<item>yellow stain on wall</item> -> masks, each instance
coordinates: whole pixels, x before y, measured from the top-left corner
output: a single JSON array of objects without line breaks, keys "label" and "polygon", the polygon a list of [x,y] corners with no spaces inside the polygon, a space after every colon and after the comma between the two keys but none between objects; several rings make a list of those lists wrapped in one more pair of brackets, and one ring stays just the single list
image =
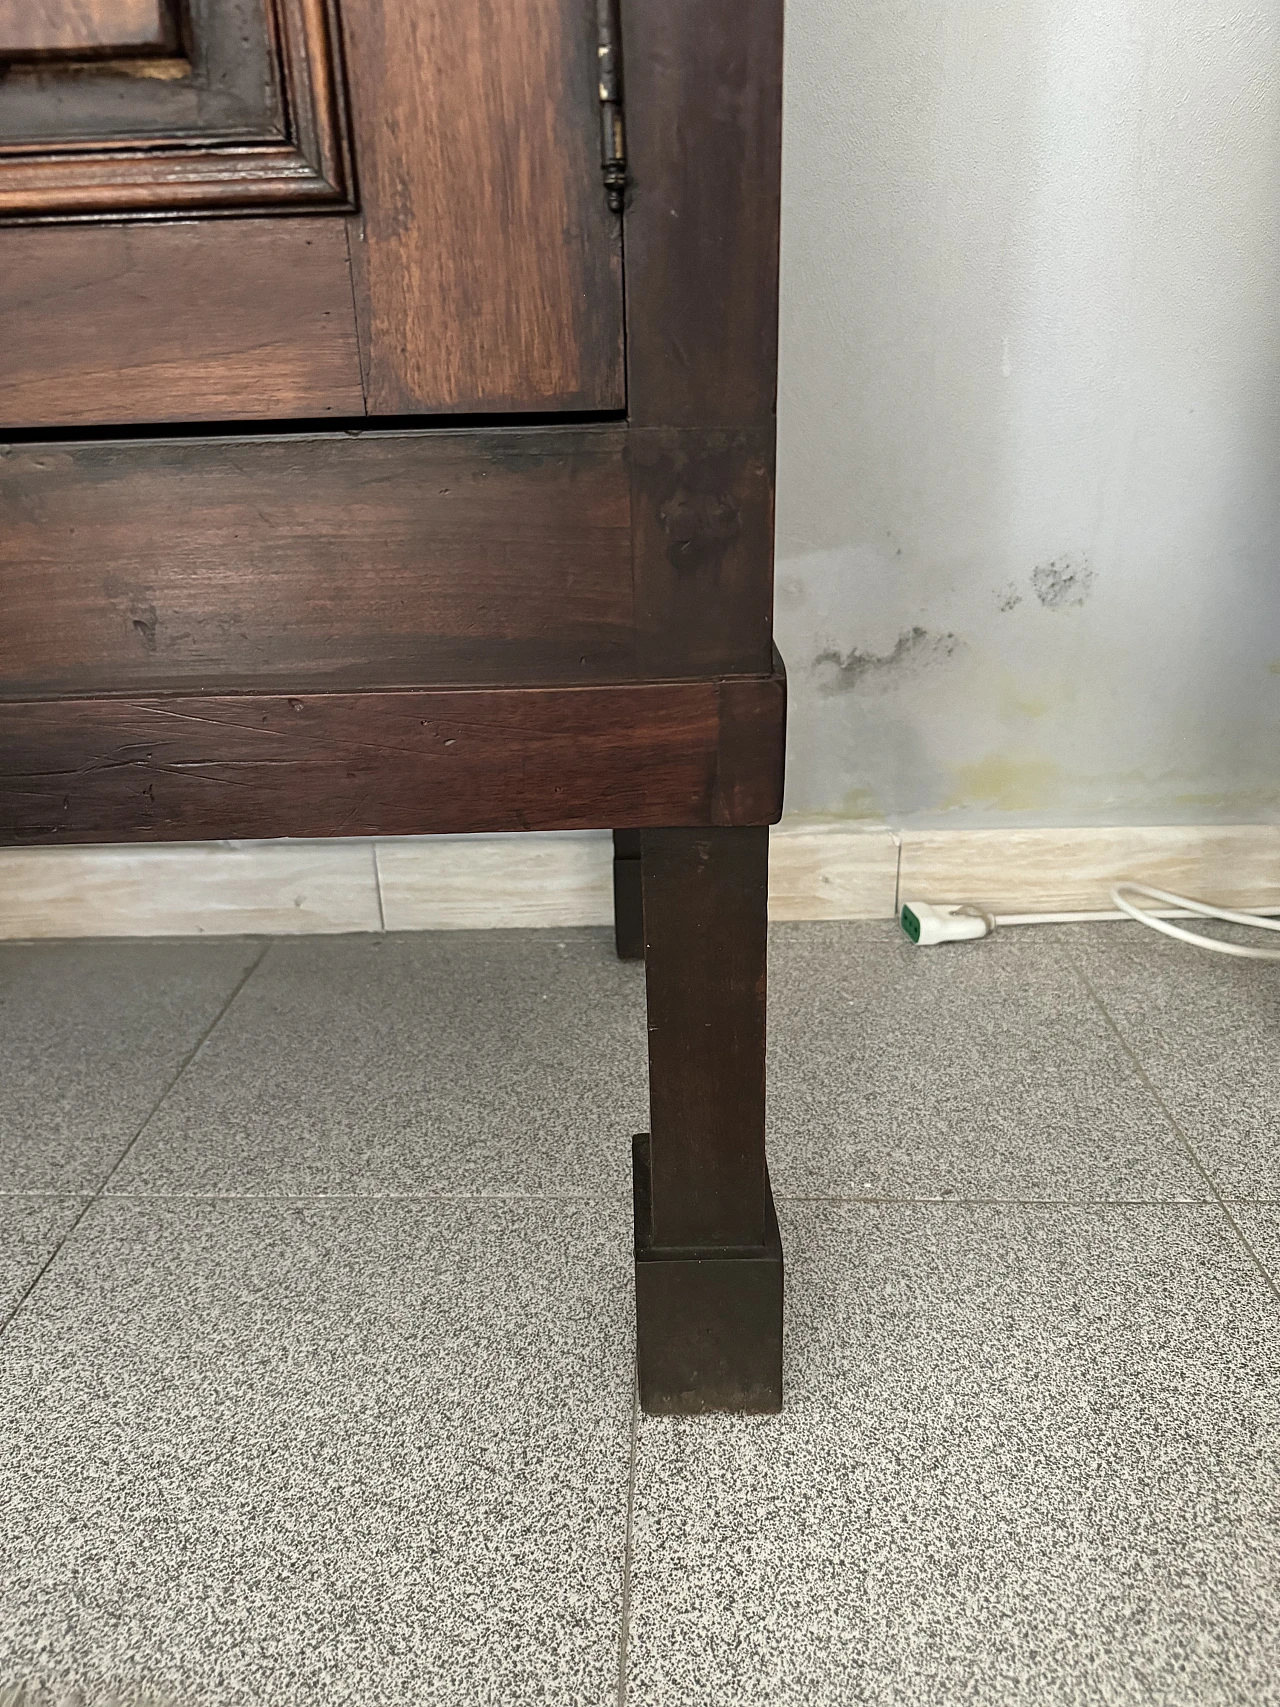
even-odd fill
[{"label": "yellow stain on wall", "polygon": [[953,767],[954,788],[943,804],[944,808],[971,808],[981,806],[1003,811],[1028,811],[1045,809],[1058,803],[1061,791],[1062,771],[1053,761],[1040,757],[1015,758],[1002,753],[992,753],[977,762]]},{"label": "yellow stain on wall", "polygon": [[855,788],[848,791],[834,808],[826,811],[805,813],[806,820],[817,823],[872,822],[880,824],[885,822],[885,811],[873,791],[865,788]]},{"label": "yellow stain on wall", "polygon": [[1172,805],[1182,811],[1196,811],[1204,822],[1236,821],[1242,823],[1267,822],[1280,804],[1280,786],[1264,785],[1251,788],[1223,792],[1207,791],[1180,793],[1172,797]]},{"label": "yellow stain on wall", "polygon": [[1072,703],[1077,697],[1076,684],[1065,680],[1041,681],[1031,690],[1010,671],[1000,671],[995,681],[996,697],[999,716],[1006,719],[1026,718],[1039,719]]}]

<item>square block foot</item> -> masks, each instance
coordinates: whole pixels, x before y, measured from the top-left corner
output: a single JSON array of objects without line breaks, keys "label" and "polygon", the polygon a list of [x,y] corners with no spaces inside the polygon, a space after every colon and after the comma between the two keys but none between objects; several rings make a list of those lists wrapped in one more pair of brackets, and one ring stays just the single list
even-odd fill
[{"label": "square block foot", "polygon": [[641,1406],[649,1414],[669,1415],[713,1412],[776,1413],[782,1409],[783,1257],[771,1192],[766,1177],[766,1236],[764,1245],[738,1248],[670,1248],[654,1246],[651,1239],[649,1136],[643,1133],[633,1141],[633,1177],[638,1369]]}]

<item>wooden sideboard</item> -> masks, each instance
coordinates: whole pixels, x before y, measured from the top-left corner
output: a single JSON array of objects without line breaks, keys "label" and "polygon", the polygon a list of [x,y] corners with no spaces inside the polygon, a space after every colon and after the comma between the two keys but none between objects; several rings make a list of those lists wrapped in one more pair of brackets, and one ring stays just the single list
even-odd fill
[{"label": "wooden sideboard", "polygon": [[782,0],[0,0],[0,842],[7,844],[613,828],[619,952],[646,959],[652,1128],[634,1147],[638,1353],[642,1402],[652,1411],[771,1410],[781,1405],[782,1261],[763,1148],[767,827],[781,812],[786,687],[771,624]]}]

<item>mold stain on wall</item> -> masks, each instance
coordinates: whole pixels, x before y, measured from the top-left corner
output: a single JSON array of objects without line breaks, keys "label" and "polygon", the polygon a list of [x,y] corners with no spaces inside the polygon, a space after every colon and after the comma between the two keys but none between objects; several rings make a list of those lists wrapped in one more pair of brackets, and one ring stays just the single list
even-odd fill
[{"label": "mold stain on wall", "polygon": [[1083,606],[1088,598],[1095,579],[1095,572],[1086,555],[1058,557],[1036,566],[1032,574],[1032,582],[1036,597],[1042,606],[1051,610]]},{"label": "mold stain on wall", "polygon": [[789,810],[862,816],[869,795],[892,824],[1244,822],[1277,818],[1271,757],[1280,725],[1280,606],[1273,589],[1280,521],[1280,346],[1274,293],[1280,238],[1280,8],[1238,0],[1142,0],[1136,8],[1040,3],[1011,8],[808,0],[788,39],[779,436],[778,641],[792,673]]},{"label": "mold stain on wall", "polygon": [[815,657],[815,667],[824,672],[820,682],[820,691],[825,695],[848,693],[867,683],[921,669],[953,656],[962,643],[955,633],[932,633],[918,625],[900,634],[890,652],[880,654],[853,649],[843,654],[832,648],[823,651]]}]

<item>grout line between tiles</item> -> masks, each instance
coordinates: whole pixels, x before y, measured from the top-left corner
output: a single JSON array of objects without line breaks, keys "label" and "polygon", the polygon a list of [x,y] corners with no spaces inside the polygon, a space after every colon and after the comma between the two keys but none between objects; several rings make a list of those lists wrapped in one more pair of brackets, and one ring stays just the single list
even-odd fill
[{"label": "grout line between tiles", "polygon": [[[96,1194],[85,1191],[38,1191],[0,1190],[0,1204],[22,1204],[26,1206],[33,1206],[45,1202],[52,1204],[79,1202],[87,1205],[92,1202]],[[3,1697],[0,1695],[0,1707],[3,1707]]]},{"label": "grout line between tiles", "polygon": [[630,1440],[630,1456],[621,1596],[618,1673],[617,1707],[626,1707],[628,1676],[631,1597],[633,1522],[636,1475],[639,1411],[637,1375],[633,1382]]},{"label": "grout line between tiles", "polygon": [[1070,1198],[1031,1198],[971,1197],[806,1195],[774,1193],[777,1202],[839,1206],[920,1206],[944,1208],[953,1207],[1020,1207],[1088,1210],[1098,1208],[1202,1208],[1215,1206],[1210,1198],[1104,1199],[1078,1197]]},{"label": "grout line between tiles", "polygon": [[259,953],[237,982],[211,1022],[185,1057],[144,1120],[120,1154],[94,1196],[100,1197],[107,1193],[107,1188],[150,1123],[178,1082],[222,1021],[243,989],[269,953],[273,939],[269,939],[263,946]]},{"label": "grout line between tiles", "polygon": [[901,871],[903,844],[903,836],[900,832],[893,835],[895,847],[895,874],[893,918],[897,920],[900,914],[902,905],[901,886]]},{"label": "grout line between tiles", "polygon": [[145,1192],[116,1191],[104,1194],[116,1202],[334,1203],[416,1202],[472,1204],[493,1203],[523,1203],[534,1205],[557,1203],[570,1204],[628,1206],[630,1200],[621,1192],[614,1195],[574,1195],[511,1193],[489,1193],[477,1194],[434,1192],[395,1193],[391,1192],[305,1192],[283,1193]]},{"label": "grout line between tiles", "polygon": [[21,1290],[10,1310],[0,1320],[0,1337],[5,1333],[70,1236],[79,1225],[97,1198],[91,1197],[82,1201],[79,1211],[60,1237],[56,1240],[44,1262],[40,1264],[27,1286]]},{"label": "grout line between tiles", "polygon": [[78,1214],[56,1243],[9,1311],[0,1321],[0,1336],[7,1330],[69,1239],[93,1205],[101,1199],[110,1181],[187,1068],[221,1021],[242,989],[262,962],[271,945],[269,941],[263,945],[250,965],[238,980],[212,1020],[183,1059],[117,1158],[113,1166],[93,1194],[84,1200]]},{"label": "grout line between tiles", "polygon": [[[348,1203],[385,1202],[574,1204],[629,1205],[627,1193],[601,1194],[542,1193],[389,1192],[202,1192],[104,1191],[100,1194],[114,1201],[160,1202],[303,1203]],[[1052,1198],[952,1197],[893,1195],[800,1194],[777,1192],[774,1199],[780,1203],[839,1206],[1015,1207],[1089,1210],[1096,1208],[1199,1208],[1216,1206],[1216,1198]],[[0,1198],[64,1200],[82,1195],[69,1192],[0,1192]],[[1274,1206],[1280,1199],[1227,1199],[1241,1207]]]},{"label": "grout line between tiles", "polygon": [[1141,1081],[1165,1116],[1237,1237],[1275,1298],[1280,1302],[1280,1285],[1260,1256],[1231,1211],[1229,1200],[1224,1197],[1188,1135],[1151,1080],[1139,1059],[1083,968],[1073,959],[1073,969],[1133,1066]]},{"label": "grout line between tiles", "polygon": [[374,884],[381,931],[386,934],[385,910],[381,882],[380,864],[377,841],[373,840],[370,844],[370,850],[373,869]]}]

